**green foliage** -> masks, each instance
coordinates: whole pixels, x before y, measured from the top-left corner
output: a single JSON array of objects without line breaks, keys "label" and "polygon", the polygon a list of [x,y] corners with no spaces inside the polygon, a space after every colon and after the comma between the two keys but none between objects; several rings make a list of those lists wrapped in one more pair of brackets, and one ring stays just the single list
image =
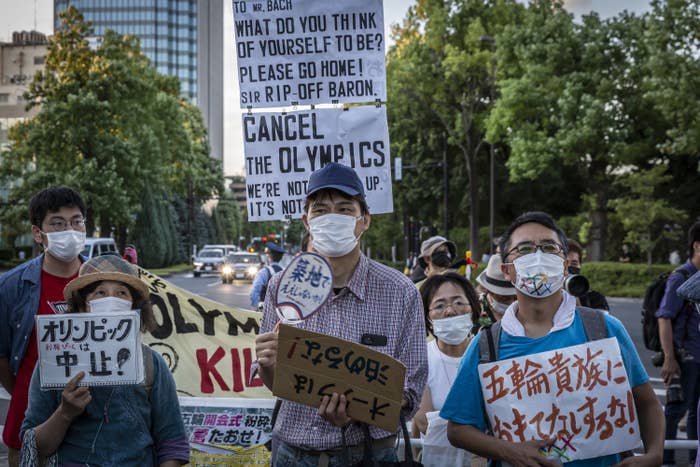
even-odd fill
[{"label": "green foliage", "polygon": [[[142,53],[136,37],[107,31],[96,49],[91,49],[87,40],[94,32],[75,8],[69,7],[61,16],[63,25],[50,40],[44,70],[36,74],[25,96],[29,107],[42,106],[37,116],[13,127],[10,132],[11,148],[0,161],[0,182],[11,187],[9,197],[24,207],[33,193],[47,186],[61,184],[73,187],[82,194],[88,207],[88,234],[92,234],[95,226],[101,226],[103,235],[112,230],[119,232],[131,228],[148,190],[153,190],[153,195],[165,199],[177,194],[185,195],[189,189],[194,196],[205,199],[222,190],[222,182],[220,165],[209,157],[207,136],[198,109],[178,96],[180,87],[176,78],[160,75]],[[176,247],[170,245],[165,249],[153,250],[164,255],[154,263],[173,261],[178,256]],[[0,213],[3,223],[12,223],[12,215],[5,210]],[[170,214],[165,212],[164,221],[171,223]]]},{"label": "green foliage", "polygon": [[132,242],[136,247],[139,257],[139,264],[145,268],[158,268],[166,266],[169,252],[171,248],[170,244],[171,238],[169,232],[169,223],[164,223],[162,213],[165,211],[163,203],[154,196],[150,189],[144,192],[142,203],[142,208],[136,220],[136,224],[131,233],[132,238]]},{"label": "green foliage", "polygon": [[238,245],[240,236],[242,231],[240,210],[237,203],[233,197],[228,194],[224,194],[220,198],[216,207],[213,211],[212,217],[216,231],[216,243],[223,244],[231,244]]},{"label": "green foliage", "polygon": [[641,264],[608,262],[599,262],[591,263],[585,262],[582,268],[582,274],[588,278],[591,288],[609,297],[626,297],[643,298],[645,288],[662,273],[671,271],[674,267],[670,265],[655,264],[650,266]]},{"label": "green foliage", "polygon": [[672,227],[675,222],[683,222],[687,216],[685,212],[670,205],[655,188],[665,182],[669,181],[671,177],[666,174],[667,167],[661,164],[644,171],[631,172],[621,177],[619,182],[624,188],[625,194],[614,200],[610,204],[621,216],[621,220],[626,232],[624,240],[631,244],[635,244],[647,257],[648,264],[652,264],[652,255],[659,242],[665,239],[676,240],[681,240],[683,233],[681,229]]}]

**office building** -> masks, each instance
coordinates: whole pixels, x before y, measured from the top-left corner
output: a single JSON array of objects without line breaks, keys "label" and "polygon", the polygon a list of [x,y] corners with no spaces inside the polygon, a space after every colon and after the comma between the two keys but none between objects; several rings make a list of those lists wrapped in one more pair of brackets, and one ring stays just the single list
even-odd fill
[{"label": "office building", "polygon": [[140,37],[142,51],[161,73],[180,78],[182,94],[197,104],[198,0],[54,0],[54,15],[55,31],[60,28],[59,14],[72,5],[82,13],[85,19],[92,22],[97,37],[103,36],[106,30],[110,29],[122,34],[136,35]]}]

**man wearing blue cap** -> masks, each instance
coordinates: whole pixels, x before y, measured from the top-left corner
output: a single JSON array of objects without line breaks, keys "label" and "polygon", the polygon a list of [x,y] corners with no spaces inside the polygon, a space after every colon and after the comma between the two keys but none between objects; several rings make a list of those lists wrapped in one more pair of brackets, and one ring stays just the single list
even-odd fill
[{"label": "man wearing blue cap", "polygon": [[271,242],[266,242],[265,249],[268,264],[258,272],[253,282],[250,294],[251,307],[258,310],[260,303],[264,301],[267,289],[268,282],[275,273],[282,271],[282,267],[279,263],[285,252],[283,248],[275,243]]},{"label": "man wearing blue cap", "polygon": [[[403,416],[410,419],[418,408],[427,377],[427,353],[425,341],[425,328],[421,298],[413,283],[400,272],[369,259],[360,252],[359,237],[368,230],[371,220],[362,182],[351,167],[331,162],[310,175],[302,220],[313,238],[312,250],[326,258],[332,268],[334,293],[318,312],[299,324],[301,328],[368,345],[401,361],[406,367],[403,395]],[[346,413],[347,402],[345,395],[334,394],[323,398],[319,410],[289,401],[282,402],[273,431],[273,465],[299,465],[310,466],[343,465],[344,451],[351,465],[363,460],[363,428],[353,423]],[[271,292],[264,304],[263,318],[256,344],[257,367],[266,386],[272,389],[277,351],[277,335],[273,330],[278,320],[272,298],[280,280],[278,275],[270,281]],[[374,460],[381,462],[397,461],[394,447],[396,430],[389,432],[370,425]]]}]

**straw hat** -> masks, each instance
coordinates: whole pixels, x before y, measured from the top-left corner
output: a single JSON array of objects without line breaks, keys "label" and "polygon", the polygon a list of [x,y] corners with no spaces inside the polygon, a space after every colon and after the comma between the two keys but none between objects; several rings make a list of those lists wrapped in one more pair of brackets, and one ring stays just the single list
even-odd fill
[{"label": "straw hat", "polygon": [[492,293],[504,296],[512,296],[516,295],[515,289],[512,283],[506,280],[501,269],[502,261],[500,255],[496,254],[490,257],[486,269],[477,277],[476,281],[483,287]]},{"label": "straw hat", "polygon": [[64,289],[64,296],[66,300],[70,299],[74,293],[93,283],[103,281],[115,281],[124,283],[130,286],[143,296],[144,299],[148,300],[150,296],[148,286],[138,276],[138,272],[136,268],[126,261],[115,255],[105,255],[93,258],[83,264],[80,269],[78,277],[69,282]]}]

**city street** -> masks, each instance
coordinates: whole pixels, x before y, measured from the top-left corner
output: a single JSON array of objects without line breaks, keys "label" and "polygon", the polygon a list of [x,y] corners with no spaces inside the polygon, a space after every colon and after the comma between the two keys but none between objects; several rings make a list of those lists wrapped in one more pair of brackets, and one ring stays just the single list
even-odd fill
[{"label": "city street", "polygon": [[[213,300],[232,306],[244,308],[249,308],[249,300],[248,295],[251,287],[250,283],[237,281],[232,284],[222,284],[218,276],[212,275],[194,278],[191,273],[185,273],[172,276],[167,279],[179,287]],[[652,380],[652,384],[656,393],[663,403],[665,397],[665,391],[659,376],[659,369],[652,366],[650,362],[651,352],[644,348],[641,332],[641,300],[635,299],[608,299],[614,315],[622,321],[629,332],[644,364]],[[8,401],[8,397],[5,391],[0,391],[0,425],[4,422]],[[6,467],[6,451],[0,443],[0,467]],[[678,460],[682,461],[686,457],[684,453],[679,453]],[[679,433],[679,438],[685,438],[685,433]]]}]

